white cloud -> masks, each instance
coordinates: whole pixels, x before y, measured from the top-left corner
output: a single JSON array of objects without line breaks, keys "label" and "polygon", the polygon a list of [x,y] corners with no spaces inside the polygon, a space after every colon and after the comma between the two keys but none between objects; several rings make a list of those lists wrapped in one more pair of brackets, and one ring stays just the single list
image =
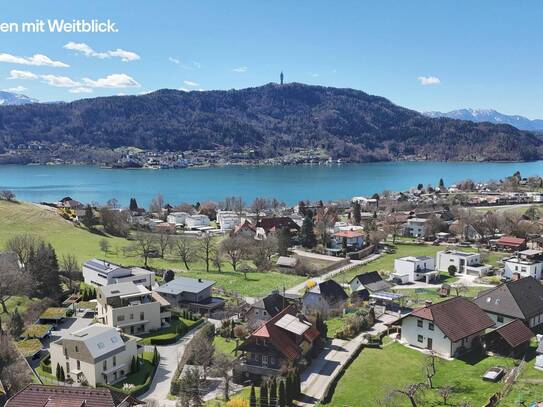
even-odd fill
[{"label": "white cloud", "polygon": [[141,86],[138,82],[128,75],[124,74],[112,74],[100,79],[94,80],[87,78],[83,78],[83,82],[85,86],[95,88],[120,88],[139,87]]},{"label": "white cloud", "polygon": [[10,54],[4,53],[0,53],[0,62],[24,65],[40,66],[61,67],[68,67],[70,66],[60,61],[55,61],[51,59],[45,55],[41,54],[36,54],[30,57],[25,57],[15,56]]},{"label": "white cloud", "polygon": [[424,86],[431,85],[437,85],[441,83],[440,79],[438,77],[434,76],[420,76],[416,79]]},{"label": "white cloud", "polygon": [[199,85],[199,84],[193,81],[188,80],[184,80],[183,83],[188,86],[193,87],[198,87]]},{"label": "white cloud", "polygon": [[19,93],[23,92],[27,90],[27,88],[23,86],[16,86],[16,87],[4,89],[5,91],[15,93]]},{"label": "white cloud", "polygon": [[169,57],[168,60],[173,63],[178,65],[181,64],[181,60],[178,58],[173,57]]},{"label": "white cloud", "polygon": [[85,43],[81,43],[69,42],[63,46],[66,49],[71,50],[84,55],[88,57],[95,57],[101,59],[106,59],[114,57],[120,58],[124,62],[129,62],[139,60],[140,56],[134,52],[128,51],[122,49],[110,50],[103,52],[98,52]]},{"label": "white cloud", "polygon": [[242,67],[238,67],[234,69],[233,68],[233,72],[240,73],[246,73],[248,71],[248,67],[244,66],[240,66]]},{"label": "white cloud", "polygon": [[178,65],[182,68],[188,70],[200,69],[201,68],[201,64],[199,62],[195,61],[189,62],[190,63],[185,63],[182,59],[178,57],[173,57],[171,56],[167,59],[172,63]]},{"label": "white cloud", "polygon": [[80,87],[82,84],[70,78],[65,76],[49,75],[41,75],[40,78],[47,84],[51,86],[73,88]]},{"label": "white cloud", "polygon": [[72,93],[91,93],[94,91],[90,88],[82,86],[78,87],[75,87],[70,89],[69,92]]},{"label": "white cloud", "polygon": [[38,79],[38,75],[28,71],[14,70],[10,70],[10,75],[7,79],[13,80],[15,79],[34,80]]}]

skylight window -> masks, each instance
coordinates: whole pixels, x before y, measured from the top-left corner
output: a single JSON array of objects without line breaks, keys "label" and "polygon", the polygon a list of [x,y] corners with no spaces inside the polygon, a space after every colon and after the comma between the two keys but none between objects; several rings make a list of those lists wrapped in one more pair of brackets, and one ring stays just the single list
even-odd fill
[{"label": "skylight window", "polygon": [[97,342],[97,346],[99,349],[103,349],[105,346],[105,344],[103,342],[99,342],[98,344]]}]

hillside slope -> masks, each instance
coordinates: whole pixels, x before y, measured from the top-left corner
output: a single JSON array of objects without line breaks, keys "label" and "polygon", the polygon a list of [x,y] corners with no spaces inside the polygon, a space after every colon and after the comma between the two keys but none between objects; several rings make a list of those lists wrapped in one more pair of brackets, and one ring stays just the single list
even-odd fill
[{"label": "hillside slope", "polygon": [[496,125],[440,118],[434,119],[396,105],[384,98],[370,95],[358,90],[321,87],[293,83],[281,86],[274,84],[240,90],[193,92],[163,90],[145,95],[87,99],[65,104],[38,104],[0,107],[0,147],[13,147],[34,140],[53,143],[66,143],[76,146],[108,147],[133,146],[145,149],[167,150],[226,149],[234,151],[249,147],[256,150],[257,158],[278,156],[294,147],[310,148],[323,147],[334,157],[354,161],[392,160],[399,159],[476,160],[532,160],[542,157],[542,141],[534,136],[507,125]]}]

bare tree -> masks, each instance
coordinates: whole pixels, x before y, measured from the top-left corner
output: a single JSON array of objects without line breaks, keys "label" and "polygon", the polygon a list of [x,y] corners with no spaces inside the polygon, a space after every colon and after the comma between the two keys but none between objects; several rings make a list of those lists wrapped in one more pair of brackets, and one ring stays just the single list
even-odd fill
[{"label": "bare tree", "polygon": [[3,313],[8,313],[7,302],[12,296],[21,295],[29,294],[30,283],[28,274],[18,269],[17,265],[9,261],[5,255],[0,258],[0,305],[1,303]]},{"label": "bare tree", "polygon": [[200,252],[201,259],[205,262],[206,266],[206,272],[210,272],[210,264],[214,257],[216,250],[216,245],[215,240],[210,233],[204,233],[198,240],[198,244]]},{"label": "bare tree", "polygon": [[265,239],[254,241],[250,247],[251,256],[256,266],[261,270],[269,270],[272,265],[271,258],[277,253],[279,245],[277,236],[271,235]]},{"label": "bare tree", "polygon": [[31,253],[37,248],[41,242],[41,240],[30,234],[21,234],[12,237],[7,241],[6,246],[7,251],[15,253],[20,261],[25,268],[27,264]]},{"label": "bare tree", "polygon": [[184,264],[187,270],[190,270],[189,263],[193,261],[194,257],[194,245],[191,239],[186,237],[180,237],[173,240],[171,244],[171,248]]},{"label": "bare tree", "polygon": [[321,245],[326,246],[329,240],[330,236],[329,230],[332,228],[337,220],[337,214],[335,208],[330,207],[326,208],[322,207],[317,209],[315,217],[315,229],[321,240]]},{"label": "bare tree", "polygon": [[204,373],[204,380],[206,379],[209,368],[212,366],[215,349],[212,341],[204,335],[195,335],[191,343],[191,348],[192,362],[195,362],[197,365],[202,366]]},{"label": "bare tree", "polygon": [[457,282],[451,285],[451,287],[455,290],[455,294],[456,296],[460,296],[467,292],[468,291],[468,287],[463,283],[461,282]]},{"label": "bare tree", "polygon": [[443,404],[447,405],[448,404],[448,400],[454,391],[454,390],[453,386],[447,384],[439,388],[438,393],[443,399]]},{"label": "bare tree", "polygon": [[424,383],[413,383],[405,386],[404,388],[391,390],[390,396],[399,395],[407,397],[410,402],[412,407],[418,407],[417,396],[427,388],[427,385]]},{"label": "bare tree", "polygon": [[213,359],[212,370],[213,374],[217,376],[222,378],[224,382],[223,386],[224,392],[224,398],[227,402],[229,400],[230,392],[230,383],[232,379],[232,371],[234,368],[236,363],[235,360],[230,357],[226,354],[221,352],[216,354]]},{"label": "bare tree", "polygon": [[161,194],[157,194],[152,200],[149,207],[149,212],[158,214],[160,215],[164,206],[164,199],[162,195]]},{"label": "bare tree", "polygon": [[106,206],[110,208],[115,209],[119,208],[119,203],[117,199],[115,198],[111,198],[113,199],[108,200],[106,204]]},{"label": "bare tree", "polygon": [[223,240],[220,245],[220,251],[228,258],[229,262],[232,266],[234,271],[237,271],[237,267],[240,261],[246,257],[248,253],[249,245],[249,240],[241,236],[232,236],[234,237],[229,237]]},{"label": "bare tree", "polygon": [[110,249],[110,244],[108,240],[106,239],[101,239],[99,242],[100,250],[104,253],[104,257],[107,257],[107,255]]},{"label": "bare tree", "polygon": [[4,190],[0,191],[0,200],[5,200],[10,202],[14,201],[16,197],[14,193],[12,191],[8,190]]},{"label": "bare tree", "polygon": [[436,361],[437,357],[434,352],[432,352],[425,358],[424,373],[427,379],[427,384],[430,389],[434,388],[433,387],[433,377],[435,376],[436,372]]},{"label": "bare tree", "polygon": [[73,291],[73,282],[80,274],[80,266],[75,255],[71,254],[67,254],[62,256],[60,263],[60,274],[67,278],[69,283],[69,287],[70,291]]},{"label": "bare tree", "polygon": [[260,197],[256,197],[253,201],[251,205],[251,209],[256,215],[255,224],[258,225],[260,218],[260,216],[261,212],[265,210],[269,206],[268,201],[264,198]]},{"label": "bare tree", "polygon": [[161,232],[156,235],[155,234],[155,239],[158,250],[162,259],[165,257],[166,251],[170,246],[171,242],[171,235],[166,233]]},{"label": "bare tree", "polygon": [[138,232],[135,236],[135,241],[132,247],[133,251],[144,259],[144,265],[147,269],[148,265],[148,260],[152,254],[156,249],[154,237],[148,233]]}]

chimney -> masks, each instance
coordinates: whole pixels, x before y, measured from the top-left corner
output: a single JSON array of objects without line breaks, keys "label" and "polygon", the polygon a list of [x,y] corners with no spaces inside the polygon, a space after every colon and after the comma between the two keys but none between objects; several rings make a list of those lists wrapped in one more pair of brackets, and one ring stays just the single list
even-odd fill
[{"label": "chimney", "polygon": [[432,300],[427,299],[426,301],[425,299],[425,307],[428,307],[432,305],[433,304]]}]

